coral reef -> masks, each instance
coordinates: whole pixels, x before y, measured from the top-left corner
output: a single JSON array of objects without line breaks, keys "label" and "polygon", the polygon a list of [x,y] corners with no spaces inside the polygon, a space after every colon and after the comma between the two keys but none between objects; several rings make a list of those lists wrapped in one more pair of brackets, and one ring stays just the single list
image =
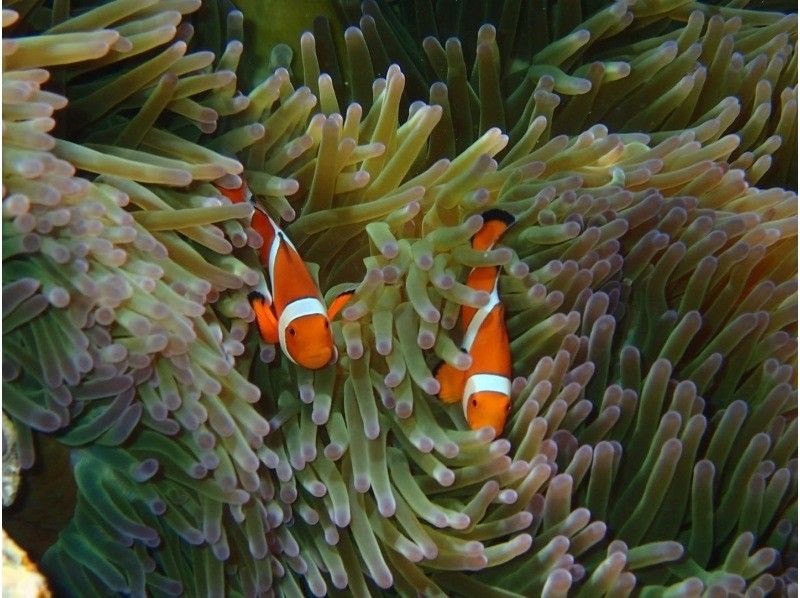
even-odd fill
[{"label": "coral reef", "polygon": [[[299,38],[298,52],[283,44],[248,58],[244,15],[221,2],[119,0],[83,10],[18,1],[4,10],[3,73],[3,410],[13,424],[19,465],[31,469],[40,434],[67,446],[78,495],[71,520],[41,562],[52,586],[66,595],[364,595],[623,596],[797,593],[796,194],[777,186],[796,176],[796,16],[731,7],[654,0],[589,7],[566,1],[553,16],[537,20],[540,3],[503,2],[469,15],[427,1],[342,8],[342,19],[360,19],[338,41],[324,20]],[[248,226],[253,207],[228,202],[211,183],[235,186],[243,179],[309,262],[328,302],[346,288],[357,290],[332,327],[341,354],[337,365],[313,372],[295,366],[258,337],[246,295],[262,278],[256,252],[263,239]],[[465,370],[470,363],[454,330],[461,305],[480,307],[489,298],[462,283],[469,267],[499,265],[513,360],[512,412],[503,437],[467,429],[460,409],[440,404],[432,371],[441,360]],[[468,245],[488,207],[501,207],[517,217],[500,247],[481,253]],[[256,81],[245,96],[236,77],[240,59]],[[535,22],[550,30],[539,36],[520,33]]]}]

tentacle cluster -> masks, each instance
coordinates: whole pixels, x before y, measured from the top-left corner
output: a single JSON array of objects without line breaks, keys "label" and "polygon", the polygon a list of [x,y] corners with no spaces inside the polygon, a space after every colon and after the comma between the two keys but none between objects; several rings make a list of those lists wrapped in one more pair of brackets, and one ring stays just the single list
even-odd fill
[{"label": "tentacle cluster", "polygon": [[[368,1],[360,28],[344,32],[349,72],[336,69],[331,41],[308,33],[300,39],[302,76],[291,77],[286,54],[246,96],[237,91],[236,71],[242,52],[243,14],[226,14],[222,54],[188,51],[195,31],[186,19],[200,2],[119,0],[77,15],[38,7],[15,26],[16,12],[2,13],[11,34],[4,42],[4,411],[14,421],[22,467],[32,466],[34,432],[51,434],[69,448],[79,498],[72,521],[45,557],[45,568],[61,588],[144,595],[370,594],[517,595],[688,595],[796,590],[796,392],[796,195],[780,188],[756,188],[790,145],[796,110],[792,17],[679,3],[616,4],[564,29],[545,47],[524,49],[524,36],[503,38],[491,26],[480,29],[471,79],[458,43],[423,45],[439,84],[407,65],[401,27]],[[252,329],[247,293],[262,280],[255,250],[263,240],[247,225],[252,207],[228,202],[210,183],[237,186],[244,178],[262,207],[279,220],[313,269],[328,300],[356,288],[334,329],[341,356],[337,365],[313,373],[288,363]],[[513,411],[503,438],[468,429],[458,408],[441,405],[433,370],[441,360],[464,370],[471,364],[454,331],[461,306],[483,306],[489,298],[463,284],[469,267],[498,265],[514,364]],[[516,217],[500,248],[478,253],[468,245],[488,207],[502,207]],[[625,49],[610,44],[615,32],[683,16],[688,24]],[[753,98],[726,98],[760,79]],[[608,125],[590,125],[590,108],[609,115]],[[581,50],[591,40],[598,59],[590,63]],[[646,91],[661,102],[633,107]],[[498,31],[513,22],[508,2]]]},{"label": "tentacle cluster", "polygon": [[[602,7],[576,2],[553,5],[537,0],[478,3],[468,6],[444,0],[386,3],[363,1],[360,11],[349,2],[341,2],[346,22],[354,24],[345,31],[345,53],[327,41],[331,25],[322,17],[315,24],[320,64],[328,65],[335,90],[368,107],[373,74],[384,72],[392,60],[399,64],[408,78],[409,100],[424,98],[443,107],[446,116],[435,136],[435,156],[453,157],[492,126],[508,131],[512,145],[525,135],[531,115],[547,115],[547,133],[576,135],[599,121],[615,132],[648,132],[653,142],[719,118],[723,131],[737,134],[741,140],[731,161],[744,168],[755,168],[751,183],[761,180],[793,187],[796,183],[793,157],[796,116],[797,15],[708,5],[695,2],[632,2],[621,0]],[[311,33],[300,43],[304,75],[314,71]]]}]

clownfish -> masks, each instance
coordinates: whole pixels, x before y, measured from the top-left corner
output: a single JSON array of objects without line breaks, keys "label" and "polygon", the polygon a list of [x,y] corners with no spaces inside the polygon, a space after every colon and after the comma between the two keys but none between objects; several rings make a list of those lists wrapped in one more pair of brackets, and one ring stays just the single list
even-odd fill
[{"label": "clownfish", "polygon": [[338,356],[331,332],[330,322],[349,299],[352,293],[345,293],[334,300],[329,309],[325,309],[321,294],[308,269],[295,247],[286,235],[261,207],[252,201],[252,194],[243,181],[239,188],[234,189],[216,188],[234,203],[251,202],[255,208],[250,225],[264,238],[260,251],[260,259],[268,275],[268,286],[252,291],[248,297],[255,316],[259,332],[264,341],[271,344],[279,344],[284,354],[294,363],[308,369],[317,370],[335,362]]},{"label": "clownfish", "polygon": [[[471,429],[476,430],[487,426],[493,429],[497,438],[502,432],[511,408],[511,355],[504,315],[504,307],[498,295],[499,267],[477,267],[472,269],[467,278],[467,285],[477,291],[487,291],[490,295],[490,301],[480,309],[463,305],[461,312],[461,326],[463,334],[462,350],[471,356],[472,362],[468,370],[461,371],[446,363],[441,364],[435,375],[441,386],[439,398],[446,403],[462,402],[465,417]],[[481,251],[489,251],[514,221],[513,216],[503,210],[493,209],[483,213],[484,225],[472,238],[472,248]]]}]

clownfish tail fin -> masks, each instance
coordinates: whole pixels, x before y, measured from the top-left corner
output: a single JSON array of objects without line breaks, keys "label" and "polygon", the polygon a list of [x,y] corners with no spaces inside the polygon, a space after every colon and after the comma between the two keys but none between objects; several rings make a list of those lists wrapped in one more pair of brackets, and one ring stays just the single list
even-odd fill
[{"label": "clownfish tail fin", "polygon": [[463,391],[465,372],[457,369],[451,365],[445,362],[441,362],[435,369],[433,373],[436,379],[440,384],[440,390],[438,397],[445,403],[454,403],[461,400]]},{"label": "clownfish tail fin", "polygon": [[336,296],[331,303],[328,309],[328,319],[332,321],[341,310],[349,301],[355,293],[355,289],[345,291]]},{"label": "clownfish tail fin", "polygon": [[472,237],[472,245],[474,249],[481,250],[488,250],[496,243],[505,232],[515,221],[514,216],[505,210],[494,208],[484,212],[482,216],[484,223],[480,230]]}]

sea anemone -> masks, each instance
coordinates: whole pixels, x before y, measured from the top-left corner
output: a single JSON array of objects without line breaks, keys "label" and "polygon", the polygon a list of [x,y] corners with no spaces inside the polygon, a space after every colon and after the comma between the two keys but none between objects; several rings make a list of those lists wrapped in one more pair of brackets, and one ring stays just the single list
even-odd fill
[{"label": "sea anemone", "polygon": [[[512,145],[524,135],[532,114],[547,115],[547,133],[576,135],[598,121],[614,132],[646,132],[652,143],[719,117],[723,129],[740,136],[729,162],[747,170],[761,157],[749,181],[753,185],[770,170],[765,181],[796,186],[795,136],[796,102],[791,89],[796,83],[796,15],[686,2],[632,2],[621,0],[608,4],[569,1],[550,5],[537,1],[454,3],[447,0],[379,3],[367,0],[361,4],[340,0],[341,11],[353,26],[345,30],[346,57],[337,58],[335,46],[325,42],[319,49],[320,63],[328,64],[335,90],[350,90],[351,99],[368,106],[372,72],[381,73],[395,60],[407,75],[410,99],[429,97],[431,103],[443,105],[449,121],[440,128],[437,152],[451,158],[493,125],[507,131]],[[317,37],[330,35],[329,21],[319,17],[315,22]],[[310,52],[303,52],[304,74],[309,70]],[[304,34],[304,50],[313,46],[311,34]],[[772,157],[776,154],[776,167],[770,171]]]},{"label": "sea anemone", "polygon": [[[14,425],[20,466],[33,466],[35,438],[45,436],[66,447],[78,496],[71,519],[41,561],[52,585],[65,594],[208,595],[398,594],[535,596],[670,595],[796,593],[796,236],[797,196],[765,181],[787,181],[796,145],[796,17],[680,2],[617,2],[582,21],[562,6],[547,45],[513,33],[520,2],[505,2],[501,14],[461,14],[456,28],[442,1],[434,30],[422,32],[391,5],[364,4],[360,27],[345,30],[343,53],[323,21],[301,37],[296,57],[286,45],[248,58],[245,15],[215,2],[118,0],[73,14],[63,3],[4,11],[4,64],[3,409]],[[214,186],[237,187],[243,180],[308,261],[328,303],[346,289],[356,291],[333,325],[339,363],[315,372],[296,367],[258,336],[247,294],[263,280],[256,250],[264,240],[250,227],[251,205],[230,203]],[[441,361],[463,370],[471,364],[454,331],[461,306],[480,307],[489,299],[462,282],[469,267],[498,265],[513,359],[512,412],[503,437],[467,427],[460,410],[440,403],[434,369]],[[517,220],[497,249],[479,253],[468,245],[489,207],[505,209]],[[424,40],[425,67],[414,38],[466,32],[482,18],[497,23],[479,28],[473,66],[458,41]],[[263,76],[246,96],[238,91],[239,59],[260,61],[250,76]],[[616,35],[638,31],[624,46]]]}]

